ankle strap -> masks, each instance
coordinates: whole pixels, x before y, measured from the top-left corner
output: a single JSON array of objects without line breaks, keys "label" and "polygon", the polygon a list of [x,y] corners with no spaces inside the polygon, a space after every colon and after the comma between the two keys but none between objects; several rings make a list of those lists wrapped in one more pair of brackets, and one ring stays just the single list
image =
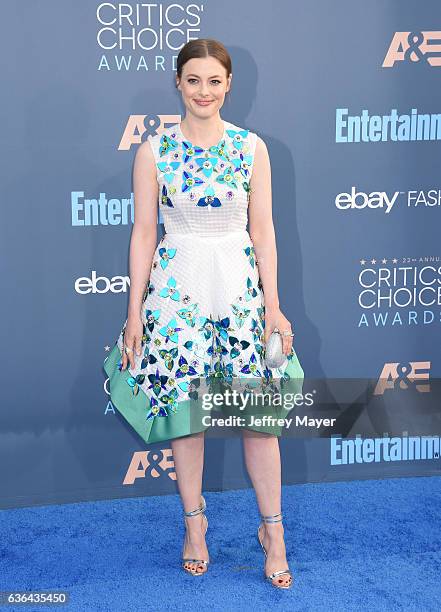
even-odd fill
[{"label": "ankle strap", "polygon": [[206,508],[206,505],[205,500],[203,496],[201,496],[201,503],[200,505],[197,509],[187,512],[184,511],[184,515],[187,516],[194,516],[204,512]]},{"label": "ankle strap", "polygon": [[[262,515],[261,516],[262,521],[266,523],[273,523],[282,521],[283,517],[283,516],[282,512],[279,513],[274,515],[270,515],[266,516]],[[281,518],[276,518],[279,517]]]}]

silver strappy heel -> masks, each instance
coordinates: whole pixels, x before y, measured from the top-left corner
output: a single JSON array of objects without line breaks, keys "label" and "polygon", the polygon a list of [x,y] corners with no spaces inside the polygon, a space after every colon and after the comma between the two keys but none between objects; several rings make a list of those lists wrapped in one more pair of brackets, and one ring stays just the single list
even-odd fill
[{"label": "silver strappy heel", "polygon": [[[208,571],[209,560],[188,558],[182,558],[182,566],[185,571],[190,574],[194,576],[198,576],[204,574]],[[204,513],[206,509],[206,504],[205,499],[201,494],[201,502],[200,506],[196,509],[188,512],[184,512],[184,516],[187,517],[195,516],[201,513]],[[196,563],[199,565],[203,565],[207,568],[203,571],[199,571],[195,568],[191,569],[185,567],[185,563]],[[208,527],[208,520],[205,514],[203,514],[203,519],[204,517],[206,523],[205,532],[206,534]],[[186,530],[183,548],[183,552],[186,544],[187,536],[187,530]]]},{"label": "silver strappy heel", "polygon": [[[264,575],[267,580],[269,580],[274,587],[284,589],[288,589],[292,586],[293,580],[290,570],[288,568],[276,571],[271,574],[267,576],[264,568]],[[273,523],[282,521],[283,517],[282,513],[278,513],[278,514],[266,516],[260,515],[262,521],[258,528],[257,535],[258,540],[264,552],[265,556],[265,562],[267,557],[267,552],[260,538],[260,530],[264,523]],[[291,581],[286,585],[273,582],[274,578],[284,574],[288,574],[291,578]]]}]

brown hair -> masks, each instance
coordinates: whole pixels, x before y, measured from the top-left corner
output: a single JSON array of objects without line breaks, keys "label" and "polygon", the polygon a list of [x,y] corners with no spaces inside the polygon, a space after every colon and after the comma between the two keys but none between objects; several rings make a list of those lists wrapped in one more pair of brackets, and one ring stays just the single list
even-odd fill
[{"label": "brown hair", "polygon": [[[232,63],[230,55],[224,45],[220,42],[214,39],[208,38],[199,38],[187,42],[181,49],[177,58],[177,66],[176,73],[180,80],[182,77],[182,70],[185,63],[191,59],[196,58],[214,57],[225,67],[227,79],[232,71]],[[175,80],[175,84],[177,88],[177,84]]]}]

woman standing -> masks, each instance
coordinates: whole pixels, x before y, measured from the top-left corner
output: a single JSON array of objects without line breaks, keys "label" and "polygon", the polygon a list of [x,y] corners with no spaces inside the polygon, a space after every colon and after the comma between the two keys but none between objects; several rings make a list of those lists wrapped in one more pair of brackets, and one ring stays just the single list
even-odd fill
[{"label": "woman standing", "polygon": [[[227,378],[301,378],[303,373],[292,345],[291,324],[280,310],[277,289],[277,254],[272,215],[270,162],[266,145],[257,134],[221,119],[220,110],[231,87],[231,59],[223,44],[212,39],[196,39],[181,48],[177,61],[176,83],[186,109],[184,120],[151,137],[138,148],[134,169],[135,219],[130,248],[130,300],[127,320],[104,366],[110,380],[111,397],[114,404],[147,443],[171,440],[178,485],[186,519],[186,533],[183,552],[183,568],[193,575],[200,575],[208,570],[209,556],[204,536],[208,523],[205,514],[205,501],[201,494],[204,451],[204,427],[192,418],[190,407],[197,382],[214,374]],[[289,588],[293,581],[287,565],[281,509],[281,468],[278,436],[263,427],[246,427],[243,431],[246,466],[254,487],[262,519],[257,535],[265,553],[264,574],[275,587]],[[264,346],[275,327],[282,331],[285,364],[276,370],[266,368]],[[157,246],[157,201],[164,217],[166,233]]]}]

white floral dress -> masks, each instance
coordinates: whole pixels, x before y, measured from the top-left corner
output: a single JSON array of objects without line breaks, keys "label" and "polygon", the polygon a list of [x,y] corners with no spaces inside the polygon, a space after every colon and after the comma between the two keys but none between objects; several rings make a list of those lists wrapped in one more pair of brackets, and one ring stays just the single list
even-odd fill
[{"label": "white floral dress", "polygon": [[[110,380],[110,393],[113,404],[147,443],[172,439],[205,429],[192,413],[201,383],[217,378],[229,381],[260,380],[265,388],[277,379],[288,380],[295,376],[297,391],[301,391],[303,372],[293,348],[281,368],[270,370],[264,364],[264,296],[253,245],[247,227],[250,186],[257,137],[256,133],[224,121],[224,133],[216,145],[205,149],[185,140],[178,123],[148,138],[155,157],[159,190],[159,205],[166,231],[155,251],[141,310],[144,332],[141,356],[134,354],[135,367],[121,370],[125,322],[112,350],[103,365]],[[250,427],[280,435],[274,428]]]}]

